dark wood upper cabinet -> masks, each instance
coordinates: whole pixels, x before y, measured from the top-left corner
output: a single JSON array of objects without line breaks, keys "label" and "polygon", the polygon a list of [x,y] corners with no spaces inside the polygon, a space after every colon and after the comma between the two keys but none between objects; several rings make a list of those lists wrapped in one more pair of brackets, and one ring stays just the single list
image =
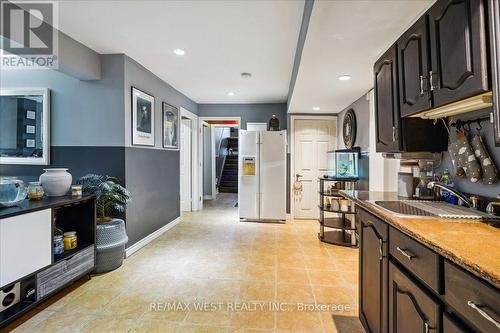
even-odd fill
[{"label": "dark wood upper cabinet", "polygon": [[402,117],[407,116],[432,107],[432,102],[430,90],[428,87],[428,74],[429,70],[428,53],[428,47],[427,16],[424,15],[411,27],[401,36],[397,42],[398,59],[399,74],[398,72],[399,82],[399,104]]},{"label": "dark wood upper cabinet", "polygon": [[399,151],[399,127],[400,117],[398,103],[397,85],[398,80],[397,75],[396,47],[392,46],[374,65],[374,79],[375,101],[376,127],[376,147],[377,151],[386,152],[390,152]]},{"label": "dark wood upper cabinet", "polygon": [[428,333],[441,332],[441,307],[439,303],[433,299],[422,289],[405,273],[401,270],[393,262],[389,262],[389,333],[404,333],[417,332]]},{"label": "dark wood upper cabinet", "polygon": [[485,92],[489,90],[488,79],[487,56],[486,43],[487,39],[486,32],[484,0],[439,0],[428,12],[431,47],[430,45],[432,65],[428,76],[428,86],[433,94],[433,107],[437,107]]},{"label": "dark wood upper cabinet", "polygon": [[388,228],[387,224],[381,221],[365,211],[359,210],[360,226],[360,291],[359,295],[360,307],[360,318],[362,323],[369,333],[387,333],[387,284],[388,272],[387,249]]}]

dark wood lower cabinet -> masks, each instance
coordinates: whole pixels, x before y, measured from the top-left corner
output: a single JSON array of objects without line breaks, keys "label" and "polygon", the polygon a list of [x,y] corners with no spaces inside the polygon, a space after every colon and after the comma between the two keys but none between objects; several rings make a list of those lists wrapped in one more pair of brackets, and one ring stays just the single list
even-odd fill
[{"label": "dark wood lower cabinet", "polygon": [[428,333],[441,332],[441,307],[439,303],[432,298],[411,279],[406,273],[401,270],[391,261],[389,265],[389,333]]},{"label": "dark wood lower cabinet", "polygon": [[358,215],[360,223],[360,272],[361,276],[360,280],[360,319],[367,331],[373,333],[387,333],[387,288],[388,268],[387,249],[388,225],[365,211],[359,210]]}]

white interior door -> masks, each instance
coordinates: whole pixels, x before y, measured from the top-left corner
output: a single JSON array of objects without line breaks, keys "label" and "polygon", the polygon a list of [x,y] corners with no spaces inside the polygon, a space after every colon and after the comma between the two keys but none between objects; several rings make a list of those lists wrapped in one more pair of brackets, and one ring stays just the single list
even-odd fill
[{"label": "white interior door", "polygon": [[319,190],[318,178],[324,175],[328,171],[327,160],[327,151],[336,149],[336,119],[294,119],[294,179],[297,174],[301,176],[299,179],[302,183],[302,192],[298,195],[293,194],[294,206],[294,218],[315,219],[319,218],[319,199],[318,188]]},{"label": "white interior door", "polygon": [[186,118],[181,118],[181,133],[180,140],[181,138],[180,157],[180,172],[181,180],[180,178],[181,185],[180,189],[181,211],[191,211],[192,209],[192,165],[192,153],[191,124],[191,120]]}]

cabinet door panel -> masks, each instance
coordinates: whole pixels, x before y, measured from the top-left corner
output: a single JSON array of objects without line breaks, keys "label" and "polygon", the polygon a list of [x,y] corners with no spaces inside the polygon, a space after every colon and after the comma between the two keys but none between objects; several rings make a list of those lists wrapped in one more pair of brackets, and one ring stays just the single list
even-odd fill
[{"label": "cabinet door panel", "polygon": [[399,143],[400,134],[399,133],[399,110],[397,88],[397,74],[396,47],[394,45],[374,64],[374,76],[376,127],[376,148],[378,152],[396,152],[400,150]]},{"label": "cabinet door panel", "polygon": [[[424,15],[406,32],[400,38],[397,43],[398,52],[399,82],[400,108],[401,116],[407,116],[423,110],[431,108],[431,95],[428,86],[428,81],[427,77],[428,73],[428,49],[427,45],[428,41],[427,32],[427,17]],[[424,78],[423,82],[420,77]]]},{"label": "cabinet door panel", "polygon": [[439,106],[479,94],[488,90],[488,81],[486,53],[486,33],[484,4],[482,0],[440,0],[429,10],[429,19],[433,76],[432,79],[434,108]]},{"label": "cabinet door panel", "polygon": [[383,222],[371,215],[365,212],[360,210],[359,214],[361,230],[360,235],[360,272],[361,276],[360,281],[360,312],[361,320],[369,332],[376,333],[387,332],[387,276],[388,272],[387,253],[387,244],[388,226]]},{"label": "cabinet door panel", "polygon": [[389,264],[389,333],[404,333],[441,332],[441,309],[439,304],[434,300],[391,261]]},{"label": "cabinet door panel", "polygon": [[51,209],[44,210],[12,217],[0,220],[0,287],[10,283],[34,272],[52,263],[52,234]]}]

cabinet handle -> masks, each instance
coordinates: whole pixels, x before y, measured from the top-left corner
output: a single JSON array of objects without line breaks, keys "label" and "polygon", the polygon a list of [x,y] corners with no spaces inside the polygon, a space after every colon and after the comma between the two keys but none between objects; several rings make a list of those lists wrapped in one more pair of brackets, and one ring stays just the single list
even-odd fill
[{"label": "cabinet handle", "polygon": [[488,313],[481,309],[480,309],[478,305],[469,300],[467,303],[467,305],[475,310],[484,318],[495,325],[499,330],[500,328],[500,323],[499,323],[491,317]]},{"label": "cabinet handle", "polygon": [[394,125],[392,128],[392,139],[394,143],[396,140],[396,129]]},{"label": "cabinet handle", "polygon": [[429,70],[429,77],[430,91],[435,91],[433,90],[437,89],[437,85],[436,88],[433,83],[433,76],[438,73],[433,73],[432,69],[430,72]]},{"label": "cabinet handle", "polygon": [[420,95],[423,95],[424,93],[424,76],[422,75],[420,75]]},{"label": "cabinet handle", "polygon": [[381,239],[379,239],[379,260],[382,261],[384,257],[383,252],[383,240]]},{"label": "cabinet handle", "polygon": [[406,251],[398,246],[397,248],[396,246],[397,251],[398,251],[409,260],[413,260],[411,259],[415,257],[415,256],[410,254]]}]

